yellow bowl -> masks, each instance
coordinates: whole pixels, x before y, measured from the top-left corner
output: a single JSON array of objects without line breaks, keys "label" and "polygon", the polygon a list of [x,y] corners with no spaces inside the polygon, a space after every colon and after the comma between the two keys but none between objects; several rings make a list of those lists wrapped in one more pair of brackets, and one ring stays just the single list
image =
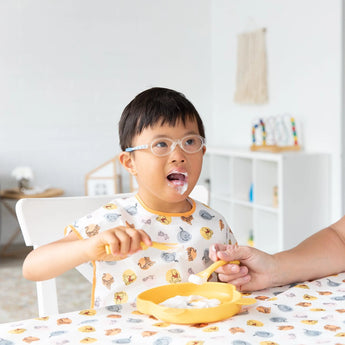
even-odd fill
[{"label": "yellow bowl", "polygon": [[[241,309],[241,305],[248,305],[256,303],[256,300],[252,298],[243,298],[241,293],[236,290],[235,286],[231,284],[212,282],[208,282],[201,285],[189,283],[182,283],[160,286],[145,291],[138,295],[137,300],[137,309],[144,314],[152,315],[163,321],[181,324],[204,323],[219,321],[230,317],[238,313]],[[221,303],[217,307],[205,308],[186,309],[180,308],[171,308],[160,305],[163,301],[178,295],[182,296],[199,295],[209,299],[218,299]]]}]

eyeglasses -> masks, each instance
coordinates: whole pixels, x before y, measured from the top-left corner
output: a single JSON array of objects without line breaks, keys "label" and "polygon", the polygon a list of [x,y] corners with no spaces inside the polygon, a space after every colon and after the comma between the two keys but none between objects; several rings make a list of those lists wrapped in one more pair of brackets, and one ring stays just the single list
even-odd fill
[{"label": "eyeglasses", "polygon": [[150,148],[152,153],[157,156],[165,156],[173,152],[177,145],[179,145],[181,149],[185,152],[190,154],[195,153],[201,150],[206,143],[206,139],[198,135],[188,135],[181,139],[173,140],[169,138],[158,138],[152,141],[150,144],[140,145],[139,146],[126,148],[125,152],[132,152],[138,150],[146,149]]}]

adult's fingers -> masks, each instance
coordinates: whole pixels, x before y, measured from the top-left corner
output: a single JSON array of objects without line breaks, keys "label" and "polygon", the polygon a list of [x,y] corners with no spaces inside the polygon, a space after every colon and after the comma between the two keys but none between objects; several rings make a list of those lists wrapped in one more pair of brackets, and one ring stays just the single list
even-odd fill
[{"label": "adult's fingers", "polygon": [[209,256],[213,262],[219,260],[217,253],[221,251],[225,251],[227,246],[223,244],[212,244],[209,251]]},{"label": "adult's fingers", "polygon": [[216,271],[216,272],[222,274],[227,275],[231,278],[228,279],[234,279],[238,277],[241,277],[247,274],[248,274],[248,268],[245,266],[241,266],[236,264],[232,264],[230,263],[219,267]]},{"label": "adult's fingers", "polygon": [[251,280],[251,276],[249,275],[245,275],[245,276],[234,279],[229,280],[229,276],[220,274],[218,274],[218,278],[223,282],[228,283],[235,285],[237,290],[242,291],[250,291],[250,287],[249,285]]},{"label": "adult's fingers", "polygon": [[227,245],[225,249],[217,251],[217,257],[225,261],[239,260],[240,262],[249,259],[252,254],[253,247],[233,245]]}]

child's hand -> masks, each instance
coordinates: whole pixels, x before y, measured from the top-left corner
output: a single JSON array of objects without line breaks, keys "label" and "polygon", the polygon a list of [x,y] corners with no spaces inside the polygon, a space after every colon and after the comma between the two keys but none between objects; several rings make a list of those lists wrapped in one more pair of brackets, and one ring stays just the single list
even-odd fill
[{"label": "child's hand", "polygon": [[[120,260],[125,258],[129,255],[133,254],[139,250],[141,250],[140,242],[144,242],[147,246],[151,246],[151,239],[144,230],[123,226],[119,226],[105,231],[104,231],[93,237],[87,240],[89,245],[87,246],[89,251],[90,260],[100,260],[107,261]],[[109,245],[111,253],[108,255],[104,246]]]}]

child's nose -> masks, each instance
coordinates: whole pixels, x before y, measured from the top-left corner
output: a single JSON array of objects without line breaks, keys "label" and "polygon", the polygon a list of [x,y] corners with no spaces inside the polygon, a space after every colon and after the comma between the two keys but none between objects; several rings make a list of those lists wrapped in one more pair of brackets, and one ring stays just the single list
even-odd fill
[{"label": "child's nose", "polygon": [[185,160],[185,153],[180,146],[180,145],[177,144],[173,151],[171,152],[170,157],[172,162],[181,161],[179,162],[184,162]]}]

